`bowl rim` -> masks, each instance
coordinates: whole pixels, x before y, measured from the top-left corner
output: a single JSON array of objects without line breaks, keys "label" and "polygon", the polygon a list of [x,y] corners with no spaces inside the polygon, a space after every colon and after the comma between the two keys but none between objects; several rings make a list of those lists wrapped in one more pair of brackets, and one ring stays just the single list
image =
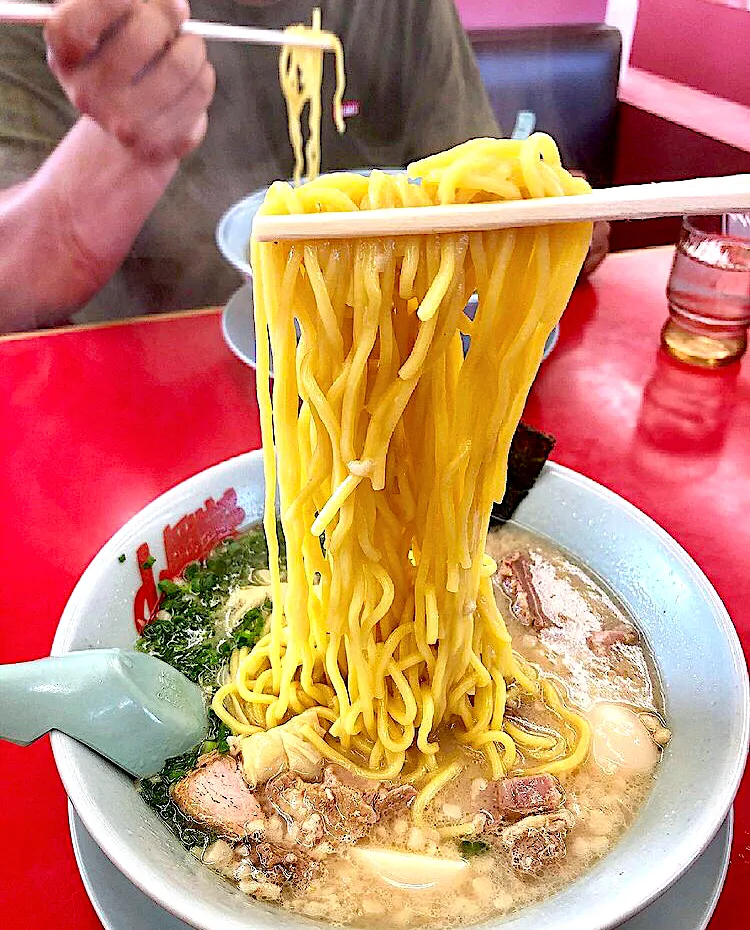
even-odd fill
[{"label": "bowl rim", "polygon": [[[235,219],[247,209],[248,202],[260,198],[260,207],[271,184],[260,187],[250,192],[230,206],[221,216],[215,228],[214,235],[217,247],[227,262],[248,277],[252,279],[252,268],[247,254],[240,256],[228,247],[227,230]],[[365,168],[335,169],[321,175],[349,173],[368,176],[372,171],[379,171],[391,174],[399,174],[405,172],[405,167],[389,166],[372,166]],[[247,232],[246,248],[249,248],[252,224]],[[286,179],[286,183],[293,184],[292,179]]]},{"label": "bowl rim", "polygon": [[[695,560],[662,527],[632,504],[609,489],[571,469],[554,462],[547,462],[542,473],[572,483],[617,509],[657,538],[672,557],[682,563],[706,600],[714,605],[714,617],[727,646],[741,691],[738,751],[731,770],[721,784],[715,787],[712,819],[704,827],[697,843],[680,857],[671,856],[665,881],[640,883],[629,905],[595,924],[598,930],[614,928],[647,906],[677,881],[704,851],[719,829],[731,807],[746,767],[750,737],[750,683],[742,645],[725,605]],[[138,856],[119,847],[116,833],[111,826],[112,814],[100,808],[88,792],[74,752],[78,744],[64,734],[52,731],[51,742],[55,762],[66,792],[87,831],[117,868],[135,885],[165,909],[189,925],[204,930],[212,930],[216,919],[216,906],[196,898],[185,903],[170,880],[152,872],[146,877]],[[262,448],[226,460],[201,471],[179,483],[134,514],[101,548],[80,577],[64,609],[52,644],[51,655],[60,655],[70,650],[71,625],[80,604],[88,595],[92,579],[119,554],[132,525],[174,515],[174,505],[212,477],[228,469],[236,469],[262,458]],[[331,927],[327,922],[316,921],[294,914],[299,926]],[[509,930],[514,922],[512,917],[477,925],[486,928],[499,927],[509,919]]]},{"label": "bowl rim", "polygon": [[[246,208],[248,201],[259,196],[262,192],[264,195],[267,188],[261,188],[245,196],[228,208],[221,217],[215,229],[215,240],[217,247],[227,262],[247,276],[252,278],[252,270],[248,257],[242,258],[237,255],[228,247],[227,238],[227,229],[238,214],[242,214]],[[248,244],[250,232],[248,238]]]}]

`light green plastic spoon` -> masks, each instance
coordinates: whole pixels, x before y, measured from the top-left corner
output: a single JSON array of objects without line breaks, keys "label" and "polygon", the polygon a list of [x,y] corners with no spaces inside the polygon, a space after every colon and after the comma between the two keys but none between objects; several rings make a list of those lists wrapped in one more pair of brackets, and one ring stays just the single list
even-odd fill
[{"label": "light green plastic spoon", "polygon": [[181,673],[155,657],[134,651],[115,649],[97,649],[0,667],[0,738],[25,747],[50,730],[58,730],[78,740],[136,777],[149,777],[160,771],[167,759],[184,753],[199,743],[205,734],[207,725],[205,703],[201,690]]}]

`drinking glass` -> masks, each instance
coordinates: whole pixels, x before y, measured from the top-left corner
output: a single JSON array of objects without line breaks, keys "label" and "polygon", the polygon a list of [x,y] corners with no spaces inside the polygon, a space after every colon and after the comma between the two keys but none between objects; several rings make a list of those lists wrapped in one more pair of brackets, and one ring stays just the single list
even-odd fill
[{"label": "drinking glass", "polygon": [[750,216],[730,214],[723,216],[685,217],[676,250],[667,290],[669,317],[662,331],[662,344],[671,355],[685,362],[706,367],[719,367],[740,359],[747,347],[747,330],[750,323]]}]

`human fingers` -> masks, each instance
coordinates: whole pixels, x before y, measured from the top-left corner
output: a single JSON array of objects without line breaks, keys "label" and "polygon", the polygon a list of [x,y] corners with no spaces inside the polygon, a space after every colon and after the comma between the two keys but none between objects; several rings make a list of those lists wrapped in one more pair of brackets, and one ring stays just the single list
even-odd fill
[{"label": "human fingers", "polygon": [[[199,60],[197,53],[188,48],[178,48],[174,57],[180,64],[164,59],[155,70],[163,70],[165,75],[154,73],[152,81],[171,86],[174,94],[167,106],[157,108],[153,106],[148,81],[144,81],[133,101],[131,112],[134,116],[117,124],[114,133],[123,145],[133,150],[136,155],[149,161],[156,162],[176,157],[181,158],[200,144],[207,129],[207,110],[213,96],[216,81],[214,69],[204,56]],[[193,69],[198,58],[199,63],[192,76],[188,68]]]},{"label": "human fingers", "polygon": [[[196,145],[205,132],[205,112],[212,95],[215,81],[212,67],[207,65],[205,43],[199,37],[179,35],[179,25],[190,14],[186,0],[150,0],[133,4],[131,0],[94,0],[107,6],[107,14],[88,16],[90,0],[62,0],[70,9],[61,20],[61,32],[51,36],[50,56],[63,89],[79,111],[90,116],[124,145],[139,153],[173,152],[184,153]],[[59,66],[58,53],[68,66]],[[170,117],[169,112],[179,101],[179,106]]]},{"label": "human fingers", "polygon": [[52,70],[75,68],[93,54],[104,36],[115,30],[117,26],[134,8],[137,0],[62,0],[54,6],[51,17],[43,30]]},{"label": "human fingers", "polygon": [[582,273],[585,275],[589,275],[599,266],[606,256],[609,250],[610,224],[605,221],[596,221],[593,228],[591,244],[583,266]]},{"label": "human fingers", "polygon": [[[179,23],[175,26],[174,6],[172,0],[149,0],[126,18],[90,59],[72,74],[67,75],[70,86],[76,89],[81,100],[80,110],[87,112],[91,105],[88,100],[93,97],[96,102],[113,108],[129,95],[131,88],[143,80],[170,51],[179,36]],[[156,86],[154,90],[158,94],[160,89]]]},{"label": "human fingers", "polygon": [[93,85],[97,75],[97,66],[106,70],[134,74],[146,64],[167,40],[176,36],[181,24],[189,15],[187,0],[86,0],[63,0],[55,8],[52,18],[46,26],[47,55],[49,66],[67,92],[83,82]]},{"label": "human fingers", "polygon": [[159,115],[184,95],[188,88],[202,72],[207,61],[207,54],[205,42],[197,36],[181,35],[160,58],[129,87],[129,108],[140,114],[148,114],[152,118]]},{"label": "human fingers", "polygon": [[147,6],[156,6],[169,21],[174,32],[190,14],[186,0],[152,0],[152,5],[138,0],[62,0],[54,6],[53,14],[44,29],[50,67],[58,76],[87,64],[103,51],[126,22],[133,18],[138,19]]}]

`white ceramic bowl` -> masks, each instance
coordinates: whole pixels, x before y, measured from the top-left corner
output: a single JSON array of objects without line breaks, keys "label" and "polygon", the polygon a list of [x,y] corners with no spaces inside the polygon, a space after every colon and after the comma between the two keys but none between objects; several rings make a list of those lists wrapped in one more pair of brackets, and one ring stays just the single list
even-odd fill
[{"label": "white ceramic bowl", "polygon": [[[633,609],[656,657],[673,738],[665,752],[654,788],[635,824],[611,852],[586,874],[553,896],[500,923],[508,930],[602,930],[616,925],[651,902],[689,867],[714,836],[732,803],[747,757],[749,716],[748,677],[740,644],[723,604],[695,563],[664,531],[628,503],[598,485],[558,465],[547,465],[539,482],[517,512],[519,522],[554,539],[600,575]],[[240,524],[258,519],[262,511],[263,469],[259,451],[214,466],[166,493],[127,523],[103,548],[81,578],[66,607],[53,646],[53,654],[101,646],[131,647],[135,639],[134,608],[150,590],[149,572],[140,568],[147,546],[156,559],[155,573],[171,560],[189,560],[203,546]],[[69,796],[89,833],[120,870],[155,901],[187,923],[203,930],[257,930],[308,927],[312,922],[246,897],[195,860],[137,795],[132,780],[85,747],[58,733],[51,738],[57,766]]]},{"label": "white ceramic bowl", "polygon": [[221,218],[215,232],[216,244],[226,260],[241,272],[247,281],[252,280],[252,270],[249,260],[250,235],[254,218],[263,203],[268,188],[265,187],[255,191],[231,206]]}]

